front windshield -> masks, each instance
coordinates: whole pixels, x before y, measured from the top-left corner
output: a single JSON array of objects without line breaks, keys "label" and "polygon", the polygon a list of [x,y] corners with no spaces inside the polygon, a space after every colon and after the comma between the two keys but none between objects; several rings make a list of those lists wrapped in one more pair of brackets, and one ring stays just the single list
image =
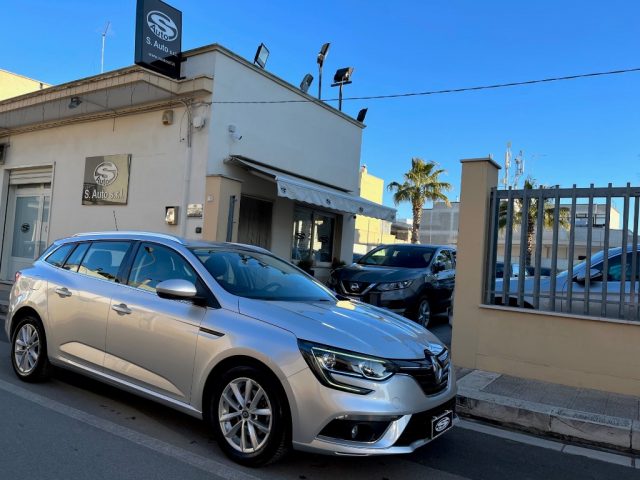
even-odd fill
[{"label": "front windshield", "polygon": [[257,252],[213,249],[209,248],[193,248],[193,252],[218,283],[227,291],[235,295],[253,299],[287,301],[334,301],[335,297],[327,289],[304,274],[290,264],[273,256]]},{"label": "front windshield", "polygon": [[361,258],[357,263],[363,265],[369,265],[386,266],[408,268],[427,268],[436,249],[427,247],[390,245],[376,248]]}]

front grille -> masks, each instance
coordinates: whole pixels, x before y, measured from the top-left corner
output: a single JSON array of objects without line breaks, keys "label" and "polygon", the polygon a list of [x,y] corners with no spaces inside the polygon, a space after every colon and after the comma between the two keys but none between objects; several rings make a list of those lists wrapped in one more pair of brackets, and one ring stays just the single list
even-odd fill
[{"label": "front grille", "polygon": [[440,380],[438,380],[432,359],[428,358],[423,360],[413,360],[398,362],[400,367],[399,372],[410,376],[419,384],[425,395],[435,395],[447,389],[450,370],[450,362],[448,350],[444,349],[437,357],[437,361],[441,371]]},{"label": "front grille", "polygon": [[361,295],[368,288],[370,284],[369,282],[349,281],[344,280],[340,283],[342,283],[342,289],[344,294],[349,295]]},{"label": "front grille", "polygon": [[415,414],[413,414],[405,429],[393,446],[407,446],[418,440],[430,439],[431,435],[431,422],[433,418],[438,416],[448,410],[455,412],[456,401],[455,397],[445,403],[433,409]]}]

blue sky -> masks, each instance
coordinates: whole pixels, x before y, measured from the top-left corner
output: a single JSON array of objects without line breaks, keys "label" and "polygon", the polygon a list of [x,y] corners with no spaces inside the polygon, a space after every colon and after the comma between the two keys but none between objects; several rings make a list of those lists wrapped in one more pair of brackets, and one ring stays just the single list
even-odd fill
[{"label": "blue sky", "polygon": [[[403,1],[357,0],[303,2],[278,0],[254,1],[173,0],[168,2],[183,12],[183,50],[218,42],[250,60],[261,41],[272,51],[266,69],[296,85],[307,71],[316,76],[315,56],[323,42],[332,42],[325,64],[325,99],[338,93],[328,87],[328,79],[338,67],[354,66],[353,84],[345,88],[345,95],[356,96],[431,90],[489,84],[618,69],[640,67],[640,1],[630,0],[538,0],[534,1],[478,0]],[[389,181],[400,180],[413,155],[438,162],[449,174],[444,178],[455,186],[449,197],[455,201],[459,195],[460,159],[492,155],[501,163],[507,141],[511,141],[514,152],[524,150],[528,173],[544,184],[640,184],[640,72],[621,75],[505,89],[400,99],[345,102],[344,111],[355,116],[362,107],[369,107],[363,139],[362,160],[372,173]],[[134,56],[135,0],[41,0],[1,1],[4,24],[0,32],[0,68],[55,84],[100,73],[100,33],[108,19],[112,24],[105,55],[105,70],[132,65]],[[399,207],[399,217],[410,215],[409,205]],[[390,193],[385,193],[385,204],[392,205]]]}]

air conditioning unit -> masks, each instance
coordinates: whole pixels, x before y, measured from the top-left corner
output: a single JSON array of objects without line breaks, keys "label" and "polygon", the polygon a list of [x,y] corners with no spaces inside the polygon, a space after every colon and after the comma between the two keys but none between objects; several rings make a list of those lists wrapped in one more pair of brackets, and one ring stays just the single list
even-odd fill
[{"label": "air conditioning unit", "polygon": [[6,153],[9,146],[9,144],[7,143],[0,143],[0,165],[4,165],[5,163],[6,157]]}]

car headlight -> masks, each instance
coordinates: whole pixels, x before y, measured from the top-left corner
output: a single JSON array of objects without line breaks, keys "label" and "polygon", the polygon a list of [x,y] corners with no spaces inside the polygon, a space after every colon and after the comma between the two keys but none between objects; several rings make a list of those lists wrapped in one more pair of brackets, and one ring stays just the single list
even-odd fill
[{"label": "car headlight", "polygon": [[381,283],[377,285],[376,289],[381,291],[385,291],[403,289],[409,287],[413,282],[413,280],[405,280],[407,281],[402,281],[385,283]]},{"label": "car headlight", "polygon": [[353,385],[349,385],[335,378],[335,374],[344,375],[367,380],[382,381],[391,377],[397,370],[395,364],[387,360],[351,352],[347,352],[323,345],[316,344],[299,339],[298,343],[302,354],[311,369],[322,384],[329,387],[345,391],[364,395],[369,393],[373,390]]}]

